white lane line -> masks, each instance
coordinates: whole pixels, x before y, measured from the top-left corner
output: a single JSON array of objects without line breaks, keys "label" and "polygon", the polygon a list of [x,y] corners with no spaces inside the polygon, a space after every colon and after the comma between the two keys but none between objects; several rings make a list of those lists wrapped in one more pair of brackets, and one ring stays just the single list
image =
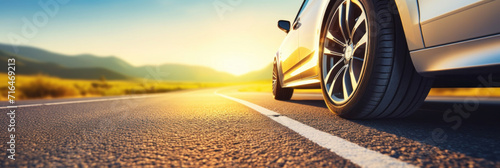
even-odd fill
[{"label": "white lane line", "polygon": [[253,109],[301,135],[306,138],[338,155],[345,159],[347,159],[361,167],[389,168],[390,167],[417,167],[410,164],[391,157],[369,149],[367,149],[356,144],[348,141],[341,138],[319,130],[282,115],[278,113],[247,101],[220,94],[215,92],[216,95],[235,101]]},{"label": "white lane line", "polygon": [[259,112],[264,115],[269,116],[279,116],[280,114],[276,112],[269,110],[265,108],[243,100],[235,98],[220,94],[216,93],[218,95],[223,97],[237,102],[253,109]]},{"label": "white lane line", "polygon": [[[148,98],[162,96],[160,95],[148,95],[146,96],[140,96],[128,97],[112,98],[108,98],[89,100],[71,101],[59,102],[49,103],[33,104],[19,105],[15,106],[18,108],[33,107],[45,106],[58,105],[70,104],[85,103],[96,102],[111,101],[118,100],[131,99]],[[0,109],[7,109],[13,107],[11,106],[2,106],[4,107],[0,107]]]}]

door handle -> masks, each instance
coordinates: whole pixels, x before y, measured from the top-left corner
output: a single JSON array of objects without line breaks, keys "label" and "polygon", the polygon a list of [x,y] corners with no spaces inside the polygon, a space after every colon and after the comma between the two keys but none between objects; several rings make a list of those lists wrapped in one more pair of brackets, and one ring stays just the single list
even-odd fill
[{"label": "door handle", "polygon": [[293,29],[295,30],[301,27],[301,24],[300,19],[299,17],[295,23],[294,22]]}]

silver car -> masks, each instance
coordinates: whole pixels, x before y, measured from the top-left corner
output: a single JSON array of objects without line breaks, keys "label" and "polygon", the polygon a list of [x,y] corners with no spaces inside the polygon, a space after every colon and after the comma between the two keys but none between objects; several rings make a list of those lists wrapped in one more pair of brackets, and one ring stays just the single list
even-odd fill
[{"label": "silver car", "polygon": [[[278,27],[288,33],[275,57],[273,76],[273,97],[278,100],[290,100],[294,88],[321,88],[326,104],[331,111],[342,117],[353,119],[386,118],[395,118],[408,116],[421,105],[432,87],[454,87],[485,86],[484,82],[498,79],[500,70],[500,1],[491,0],[332,0],[305,0],[293,23],[282,20],[278,22]],[[479,76],[487,76],[483,80],[479,80]]]}]

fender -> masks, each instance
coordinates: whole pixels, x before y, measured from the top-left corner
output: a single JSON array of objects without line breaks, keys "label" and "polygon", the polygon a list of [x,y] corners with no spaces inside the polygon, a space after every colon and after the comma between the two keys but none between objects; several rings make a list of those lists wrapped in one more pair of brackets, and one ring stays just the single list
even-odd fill
[{"label": "fender", "polygon": [[420,18],[418,2],[417,0],[395,0],[397,8],[392,12],[396,13],[399,12],[399,14],[406,38],[409,50],[416,50],[424,48],[425,46],[420,25]]}]

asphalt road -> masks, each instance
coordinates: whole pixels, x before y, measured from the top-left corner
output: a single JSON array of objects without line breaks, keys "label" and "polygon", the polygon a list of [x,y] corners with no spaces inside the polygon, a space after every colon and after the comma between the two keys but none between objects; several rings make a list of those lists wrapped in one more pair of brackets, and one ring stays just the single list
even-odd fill
[{"label": "asphalt road", "polygon": [[[348,120],[340,118],[329,112],[322,99],[321,95],[309,93],[298,93],[289,101],[275,101],[270,93],[237,92],[238,88],[224,88],[183,91],[137,97],[123,97],[24,101],[18,103],[16,115],[16,161],[8,159],[7,143],[10,139],[7,131],[8,117],[6,108],[1,109],[0,151],[0,167],[17,167],[21,166],[36,167],[67,167],[72,166],[87,167],[105,166],[120,167],[150,166],[169,167],[198,167],[202,166],[229,167],[271,167],[290,166],[313,167],[360,167],[359,159],[346,159],[345,153],[328,149],[313,139],[319,140],[323,137],[308,137],[245,105],[221,96],[219,94],[246,101],[325,133],[330,137],[337,137],[362,148],[409,165],[424,167],[500,167],[500,101],[492,99],[460,98],[429,98],[420,110],[409,118],[380,120]],[[6,102],[2,102],[0,106],[7,106]]]}]

